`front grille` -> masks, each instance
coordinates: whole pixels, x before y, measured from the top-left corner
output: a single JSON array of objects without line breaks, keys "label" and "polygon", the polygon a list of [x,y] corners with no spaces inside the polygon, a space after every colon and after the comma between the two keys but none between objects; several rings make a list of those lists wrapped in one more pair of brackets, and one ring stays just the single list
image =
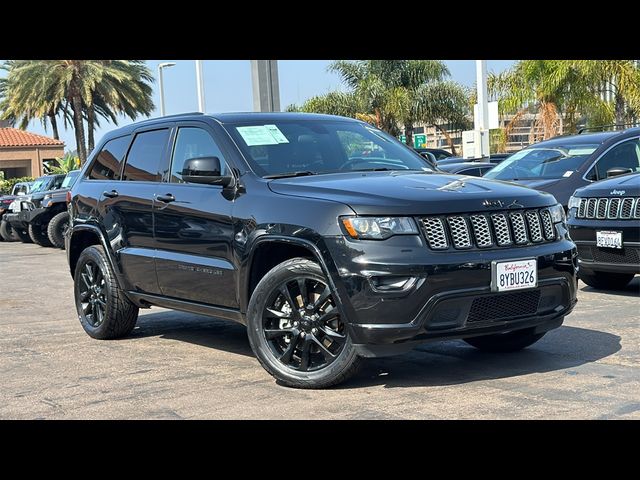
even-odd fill
[{"label": "front grille", "polygon": [[455,215],[447,217],[422,217],[421,222],[429,248],[436,250],[481,248],[531,245],[535,243],[554,241],[557,235],[548,209],[536,210],[501,212],[491,214]]},{"label": "front grille", "polygon": [[609,198],[603,197],[601,198],[581,198],[579,203],[576,217],[588,219],[619,219],[623,220],[635,218],[640,218],[640,198],[634,197],[618,198]]},{"label": "front grille", "polygon": [[477,298],[473,300],[467,320],[467,322],[479,322],[499,320],[528,315],[535,315],[538,309],[541,293],[540,289],[528,291],[496,294]]},{"label": "front grille", "polygon": [[[621,249],[609,249],[603,248],[579,246],[579,255],[584,259],[592,260],[601,263],[624,264],[640,264],[640,253],[638,248],[628,247]],[[588,253],[584,251],[591,249]]]}]

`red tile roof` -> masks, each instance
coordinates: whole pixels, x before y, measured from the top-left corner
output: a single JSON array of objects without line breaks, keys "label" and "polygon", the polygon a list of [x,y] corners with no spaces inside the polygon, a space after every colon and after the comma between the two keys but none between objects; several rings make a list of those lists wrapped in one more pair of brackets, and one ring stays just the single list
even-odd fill
[{"label": "red tile roof", "polygon": [[0,128],[0,147],[31,146],[63,146],[64,142],[45,136],[13,128]]}]

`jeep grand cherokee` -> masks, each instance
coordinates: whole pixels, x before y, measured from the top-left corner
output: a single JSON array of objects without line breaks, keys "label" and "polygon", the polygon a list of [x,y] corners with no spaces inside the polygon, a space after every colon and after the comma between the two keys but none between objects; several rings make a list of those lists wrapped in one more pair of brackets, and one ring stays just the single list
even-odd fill
[{"label": "jeep grand cherokee", "polygon": [[385,133],[362,121],[325,115],[282,113],[246,113],[210,115],[192,114],[155,119],[124,127],[107,134],[92,154],[72,190],[69,210],[71,218],[66,244],[80,324],[90,336],[101,340],[126,336],[134,328],[140,307],[161,306],[246,323],[250,344],[263,367],[284,385],[306,388],[328,387],[354,374],[362,358],[402,353],[424,341],[459,338],[478,348],[493,351],[514,351],[533,344],[551,329],[559,327],[576,302],[576,248],[567,233],[563,209],[550,194],[507,183],[434,172],[421,157]]}]

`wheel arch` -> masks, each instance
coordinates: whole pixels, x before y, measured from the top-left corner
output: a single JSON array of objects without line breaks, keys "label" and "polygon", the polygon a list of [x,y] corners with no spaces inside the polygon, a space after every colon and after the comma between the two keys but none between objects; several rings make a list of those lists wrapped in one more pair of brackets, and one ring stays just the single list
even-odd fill
[{"label": "wheel arch", "polygon": [[86,225],[76,225],[72,231],[69,243],[68,260],[71,276],[74,277],[77,262],[83,250],[92,245],[100,245],[104,248],[108,260],[120,283],[120,272],[115,261],[114,261],[110,247],[106,241],[102,232],[97,226],[84,224]]}]

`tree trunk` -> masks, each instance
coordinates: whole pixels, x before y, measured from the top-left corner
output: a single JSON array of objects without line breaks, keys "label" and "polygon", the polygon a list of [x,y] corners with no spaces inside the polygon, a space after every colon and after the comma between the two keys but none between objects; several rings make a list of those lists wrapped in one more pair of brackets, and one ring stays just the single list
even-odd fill
[{"label": "tree trunk", "polygon": [[95,119],[95,108],[93,104],[87,107],[87,123],[88,145],[87,154],[89,154],[93,151],[94,147],[94,141]]},{"label": "tree trunk", "polygon": [[375,111],[376,122],[376,126],[378,129],[382,129],[383,128],[381,116],[380,109],[376,108]]},{"label": "tree trunk", "polygon": [[53,132],[53,135],[54,139],[59,140],[59,134],[57,124],[57,120],[54,112],[48,114],[49,120],[51,124]]},{"label": "tree trunk", "polygon": [[412,148],[413,148],[413,125],[409,124],[405,124],[405,141],[406,145]]},{"label": "tree trunk", "polygon": [[625,113],[626,107],[623,96],[619,93],[616,88],[615,99],[615,122],[617,125],[621,125],[625,123],[625,117],[626,117]]},{"label": "tree trunk", "polygon": [[77,95],[72,95],[73,120],[76,140],[78,155],[80,159],[81,165],[84,165],[86,158],[86,149],[82,113],[82,103],[81,98]]},{"label": "tree trunk", "polygon": [[445,129],[440,125],[434,124],[434,125],[444,136],[451,149],[452,156],[456,156],[457,154],[452,137],[451,137],[446,129]]}]

